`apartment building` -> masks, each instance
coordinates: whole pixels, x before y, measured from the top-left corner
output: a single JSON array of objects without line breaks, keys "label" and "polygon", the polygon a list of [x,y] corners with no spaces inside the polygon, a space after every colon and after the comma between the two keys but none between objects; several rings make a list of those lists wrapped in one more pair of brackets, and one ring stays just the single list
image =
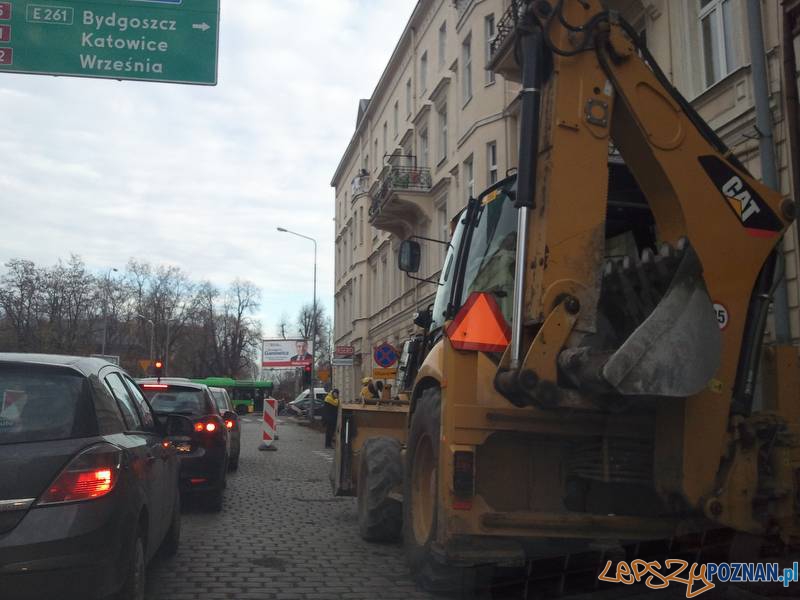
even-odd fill
[{"label": "apartment building", "polygon": [[[331,181],[336,193],[335,344],[355,346],[354,367],[337,367],[333,378],[345,397],[357,394],[360,379],[373,373],[372,349],[386,341],[398,347],[414,332],[413,313],[432,302],[437,285],[410,279],[395,267],[399,241],[413,235],[446,241],[450,220],[470,198],[517,166],[518,86],[487,70],[493,37],[502,35],[513,7],[513,0],[419,0],[370,99],[358,102],[356,128]],[[642,34],[665,73],[757,177],[761,174],[753,81],[748,40],[747,0],[608,0],[610,7],[619,10]],[[784,8],[775,0],[765,0],[761,5],[777,172],[780,189],[790,198],[798,159],[791,156],[791,119],[787,119],[786,98]],[[800,339],[800,309],[795,228],[785,238],[787,293],[793,338]],[[445,248],[430,241],[424,245],[422,278],[436,278]],[[795,29],[790,50],[800,47]],[[790,85],[798,86],[796,71]]]}]

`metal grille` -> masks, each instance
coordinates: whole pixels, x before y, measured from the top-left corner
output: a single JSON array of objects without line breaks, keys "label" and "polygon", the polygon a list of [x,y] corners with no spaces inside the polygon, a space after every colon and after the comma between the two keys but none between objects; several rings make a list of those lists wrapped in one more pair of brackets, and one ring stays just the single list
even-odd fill
[{"label": "metal grille", "polygon": [[508,38],[512,35],[524,12],[526,3],[525,0],[512,0],[510,5],[504,14],[497,23],[496,34],[491,42],[490,47],[491,58],[492,59]]},{"label": "metal grille", "polygon": [[653,481],[653,446],[652,441],[603,437],[580,443],[574,446],[568,462],[569,474],[580,478],[608,483],[623,483],[646,484]]}]

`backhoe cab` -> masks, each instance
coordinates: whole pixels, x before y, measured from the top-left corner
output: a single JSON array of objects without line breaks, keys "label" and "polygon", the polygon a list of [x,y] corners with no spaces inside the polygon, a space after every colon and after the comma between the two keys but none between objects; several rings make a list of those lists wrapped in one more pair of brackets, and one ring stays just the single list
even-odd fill
[{"label": "backhoe cab", "polygon": [[[464,581],[464,568],[594,553],[598,562],[632,544],[660,540],[665,550],[690,533],[700,545],[709,531],[752,535],[787,548],[798,541],[797,500],[800,495],[800,372],[796,347],[763,346],[766,315],[775,281],[776,247],[794,217],[793,204],[755,180],[671,85],[630,26],[595,0],[512,1],[509,27],[495,41],[492,66],[499,74],[522,83],[519,173],[487,190],[460,213],[441,272],[435,301],[421,345],[422,359],[409,400],[407,429],[395,437],[404,445],[402,495],[396,480],[391,497],[402,504],[403,539],[411,568],[428,588],[445,590]],[[400,251],[400,267],[411,272],[419,262],[420,245],[405,242]]]}]

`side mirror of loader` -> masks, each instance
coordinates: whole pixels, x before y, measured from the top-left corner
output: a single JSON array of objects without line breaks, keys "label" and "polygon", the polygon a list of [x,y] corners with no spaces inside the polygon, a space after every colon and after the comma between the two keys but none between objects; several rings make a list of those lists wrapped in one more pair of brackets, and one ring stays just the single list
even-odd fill
[{"label": "side mirror of loader", "polygon": [[421,260],[421,247],[419,243],[413,240],[405,240],[401,242],[398,255],[398,266],[401,271],[408,273],[418,273]]}]

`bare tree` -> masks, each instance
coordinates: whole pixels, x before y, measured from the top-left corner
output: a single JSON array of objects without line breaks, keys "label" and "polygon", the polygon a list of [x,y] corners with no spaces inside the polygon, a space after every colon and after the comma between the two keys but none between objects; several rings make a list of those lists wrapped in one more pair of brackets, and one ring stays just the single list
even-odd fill
[{"label": "bare tree", "polygon": [[0,304],[3,308],[6,323],[11,332],[11,342],[9,350],[28,351],[34,351],[38,350],[39,339],[40,311],[42,300],[40,292],[40,273],[32,261],[17,259],[13,259],[5,264],[7,270],[0,280]]}]

